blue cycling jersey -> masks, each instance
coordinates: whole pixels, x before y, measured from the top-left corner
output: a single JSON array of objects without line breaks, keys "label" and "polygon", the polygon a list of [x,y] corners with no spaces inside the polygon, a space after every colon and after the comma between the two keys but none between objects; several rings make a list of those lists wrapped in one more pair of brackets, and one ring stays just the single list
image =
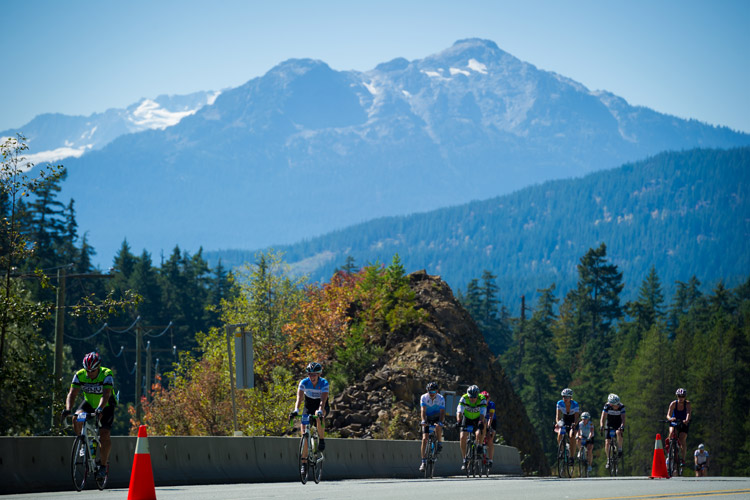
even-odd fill
[{"label": "blue cycling jersey", "polygon": [[495,401],[489,401],[487,405],[486,414],[489,424],[493,424],[491,423],[496,420],[496,406],[494,402]]},{"label": "blue cycling jersey", "polygon": [[320,376],[317,384],[313,384],[309,377],[300,381],[298,388],[298,390],[303,391],[306,398],[313,399],[321,399],[322,393],[329,393],[329,382],[324,378]]}]

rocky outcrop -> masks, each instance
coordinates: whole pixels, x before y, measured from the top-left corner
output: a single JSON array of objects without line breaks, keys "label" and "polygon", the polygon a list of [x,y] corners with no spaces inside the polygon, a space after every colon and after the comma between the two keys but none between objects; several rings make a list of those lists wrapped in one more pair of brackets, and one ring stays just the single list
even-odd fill
[{"label": "rocky outcrop", "polygon": [[[538,438],[531,425],[520,399],[514,392],[502,369],[493,357],[481,333],[468,313],[455,298],[449,286],[438,277],[420,271],[409,275],[410,288],[415,292],[417,307],[427,312],[427,318],[422,324],[406,331],[385,334],[378,342],[385,348],[384,354],[363,378],[332,397],[332,428],[343,437],[404,439],[418,439],[419,399],[429,381],[439,381],[442,390],[455,391],[459,397],[472,383],[489,392],[496,403],[500,434],[508,445],[518,448],[523,455],[522,462],[525,472],[537,471],[546,475],[549,469]],[[446,439],[455,438],[455,433],[447,432]]]}]

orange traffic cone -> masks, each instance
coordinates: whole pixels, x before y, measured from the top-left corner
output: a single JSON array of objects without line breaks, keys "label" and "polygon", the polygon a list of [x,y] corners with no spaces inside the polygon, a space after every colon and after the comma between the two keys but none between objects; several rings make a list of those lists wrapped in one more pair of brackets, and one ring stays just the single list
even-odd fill
[{"label": "orange traffic cone", "polygon": [[669,478],[666,466],[665,457],[660,434],[657,434],[653,458],[652,469],[650,478]]},{"label": "orange traffic cone", "polygon": [[146,427],[142,424],[139,428],[128,493],[128,500],[156,500],[155,488]]}]

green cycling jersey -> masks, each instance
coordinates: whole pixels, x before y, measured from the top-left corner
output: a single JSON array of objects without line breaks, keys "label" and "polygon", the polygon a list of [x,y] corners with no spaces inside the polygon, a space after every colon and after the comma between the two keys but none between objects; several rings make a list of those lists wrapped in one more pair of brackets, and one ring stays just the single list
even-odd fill
[{"label": "green cycling jersey", "polygon": [[[85,369],[82,369],[76,372],[71,383],[71,387],[79,388],[83,393],[85,399],[91,406],[95,408],[99,405],[105,389],[113,390],[114,382],[112,370],[104,367],[100,367],[98,375],[93,379],[89,378]],[[104,405],[105,407],[116,400],[113,394],[108,402]]]},{"label": "green cycling jersey", "polygon": [[457,409],[457,413],[462,413],[468,419],[476,419],[482,417],[486,414],[487,402],[485,397],[480,394],[474,403],[471,403],[468,393],[463,395],[459,401]]}]

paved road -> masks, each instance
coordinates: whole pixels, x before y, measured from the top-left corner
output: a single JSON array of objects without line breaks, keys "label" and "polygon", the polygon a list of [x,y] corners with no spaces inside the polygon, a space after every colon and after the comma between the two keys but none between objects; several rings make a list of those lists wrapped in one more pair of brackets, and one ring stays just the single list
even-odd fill
[{"label": "paved road", "polygon": [[[218,485],[157,487],[156,495],[159,500],[192,500],[291,499],[296,498],[337,500],[402,500],[458,500],[468,498],[468,483],[481,489],[471,491],[486,498],[536,500],[570,499],[585,500],[658,500],[695,499],[750,500],[750,478],[681,478],[665,480],[653,480],[646,478],[597,478],[564,480],[553,478],[494,477],[468,480],[464,478],[455,477],[427,480],[380,479],[364,480],[324,481],[317,485],[311,481],[306,486],[299,483],[259,483]],[[33,493],[21,495],[3,495],[1,500],[60,499],[85,499],[112,500],[127,499],[127,488],[103,491]]]}]

